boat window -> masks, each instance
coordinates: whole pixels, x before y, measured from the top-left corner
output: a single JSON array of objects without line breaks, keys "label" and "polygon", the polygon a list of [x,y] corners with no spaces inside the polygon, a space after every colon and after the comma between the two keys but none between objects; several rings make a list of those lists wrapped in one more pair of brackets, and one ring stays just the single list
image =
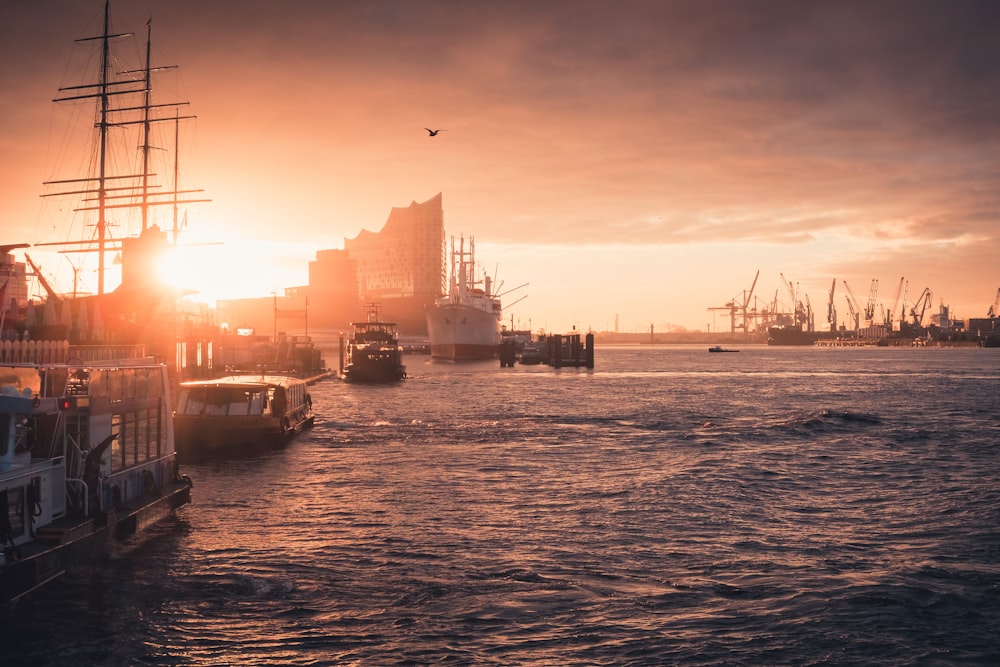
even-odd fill
[{"label": "boat window", "polygon": [[133,399],[137,397],[136,392],[135,369],[123,369],[124,383],[123,385],[124,389],[124,399]]},{"label": "boat window", "polygon": [[111,400],[114,403],[120,402],[123,397],[123,382],[122,371],[119,369],[111,369],[108,374],[108,393]]},{"label": "boat window", "polygon": [[163,404],[161,402],[157,409],[150,413],[151,425],[151,433],[155,435],[155,449],[157,457],[162,456],[165,452],[165,444],[167,441],[167,420],[163,419]]},{"label": "boat window", "polygon": [[7,493],[8,518],[11,537],[14,538],[24,535],[26,528],[24,521],[24,486],[20,486],[12,489],[6,489],[0,493]]},{"label": "boat window", "polygon": [[190,415],[196,416],[201,415],[204,409],[205,399],[205,388],[197,387],[199,388],[184,389],[179,392],[177,406],[177,410],[179,414]]},{"label": "boat window", "polygon": [[97,370],[92,370],[90,380],[90,396],[106,397],[108,388],[108,373],[107,369],[99,369]]},{"label": "boat window", "polygon": [[137,432],[137,439],[138,457],[140,461],[147,460],[151,457],[150,446],[151,442],[149,430],[148,410],[140,410],[136,412]]},{"label": "boat window", "polygon": [[151,398],[160,398],[163,393],[163,369],[159,367],[155,369],[150,369],[148,380],[148,396]]},{"label": "boat window", "polygon": [[124,440],[123,444],[124,452],[124,464],[126,468],[138,464],[138,434],[136,414],[132,412],[124,414],[125,420],[125,427],[120,438]]},{"label": "boat window", "polygon": [[25,388],[30,388],[32,395],[42,395],[41,390],[43,383],[43,376],[45,371],[42,371],[33,367],[11,367],[0,367],[0,384],[14,386],[19,392],[23,392]]},{"label": "boat window", "polygon": [[121,470],[124,466],[124,456],[123,441],[124,435],[122,427],[122,414],[113,412],[112,417],[111,433],[119,435],[112,442],[110,447],[111,451],[110,460],[112,473]]},{"label": "boat window", "polygon": [[12,438],[11,435],[11,415],[6,413],[0,413],[0,457],[9,451]]},{"label": "boat window", "polygon": [[261,415],[266,402],[264,398],[263,392],[255,391],[250,394],[248,413],[251,415]]},{"label": "boat window", "polygon": [[30,451],[34,443],[29,442],[30,428],[30,415],[24,414],[16,414],[14,418],[13,428],[14,432],[14,443],[15,451],[19,452]]},{"label": "boat window", "polygon": [[66,384],[65,395],[87,395],[89,392],[89,384],[90,374],[88,370],[80,368],[71,369],[68,375]]},{"label": "boat window", "polygon": [[227,414],[236,416],[241,415],[247,415],[249,411],[250,397],[248,392],[243,392],[242,395],[238,395],[234,394],[230,396]]},{"label": "boat window", "polygon": [[204,413],[207,416],[224,416],[227,412],[233,393],[229,388],[221,387],[206,387]]},{"label": "boat window", "polygon": [[135,389],[137,398],[146,398],[149,394],[149,369],[143,368],[135,369],[135,378],[136,384]]},{"label": "boat window", "polygon": [[61,397],[65,395],[68,373],[67,369],[62,368],[57,369],[48,369],[44,371],[45,375],[44,381],[46,386],[43,395],[49,397]]}]

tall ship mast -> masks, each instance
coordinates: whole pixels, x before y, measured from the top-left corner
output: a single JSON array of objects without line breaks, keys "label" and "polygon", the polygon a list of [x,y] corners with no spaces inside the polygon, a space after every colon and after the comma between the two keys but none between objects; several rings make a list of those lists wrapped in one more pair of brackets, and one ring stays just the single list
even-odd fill
[{"label": "tall ship mast", "polygon": [[432,358],[452,360],[471,360],[496,358],[499,352],[502,326],[502,311],[500,297],[493,293],[493,285],[490,277],[485,275],[480,277],[475,258],[474,238],[461,236],[456,246],[455,237],[451,238],[449,292],[436,300],[434,308],[428,313],[427,320]]},{"label": "tall ship mast", "polygon": [[[96,252],[98,258],[97,295],[106,294],[107,253],[121,250],[123,267],[122,283],[126,282],[126,251],[123,239],[114,239],[110,233],[115,224],[110,218],[112,211],[138,210],[141,216],[140,239],[156,226],[150,223],[150,207],[169,205],[174,207],[173,242],[177,241],[177,205],[209,201],[204,199],[178,199],[182,196],[201,190],[178,190],[178,126],[180,121],[195,116],[181,116],[176,110],[189,102],[155,103],[153,96],[153,72],[175,69],[173,65],[154,67],[151,62],[151,42],[152,20],[147,21],[145,61],[138,69],[115,70],[112,64],[117,62],[112,46],[135,35],[132,33],[115,33],[112,28],[110,0],[105,0],[102,35],[77,39],[78,43],[97,43],[100,54],[96,81],[61,87],[55,103],[73,103],[83,100],[93,100],[96,106],[94,163],[91,174],[85,177],[45,181],[44,186],[55,186],[56,190],[41,195],[45,197],[77,196],[83,198],[74,212],[96,212],[95,238],[78,241],[43,243],[35,245],[73,245],[82,247],[61,252]],[[161,188],[152,169],[151,155],[158,147],[152,145],[151,127],[162,122],[175,122],[174,142],[174,181],[169,191]],[[121,168],[112,158],[110,131],[139,128],[140,163],[133,168]],[[158,115],[164,109],[175,110],[171,115]]]}]

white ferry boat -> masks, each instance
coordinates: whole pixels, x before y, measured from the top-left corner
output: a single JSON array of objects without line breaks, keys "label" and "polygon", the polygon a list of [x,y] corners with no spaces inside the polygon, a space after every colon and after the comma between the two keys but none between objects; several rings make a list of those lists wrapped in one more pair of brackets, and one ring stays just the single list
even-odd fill
[{"label": "white ferry boat", "polygon": [[248,453],[284,445],[295,433],[313,424],[312,402],[305,380],[289,376],[245,374],[228,376],[216,379],[184,382],[180,385],[174,422],[177,433],[178,452],[184,461],[208,458],[218,455]]},{"label": "white ferry boat", "polygon": [[0,363],[0,543],[0,606],[8,606],[38,588],[56,580],[80,562],[104,551],[113,540],[124,540],[191,501],[191,481],[178,473],[174,445],[169,382],[166,367],[145,358],[56,364]]}]

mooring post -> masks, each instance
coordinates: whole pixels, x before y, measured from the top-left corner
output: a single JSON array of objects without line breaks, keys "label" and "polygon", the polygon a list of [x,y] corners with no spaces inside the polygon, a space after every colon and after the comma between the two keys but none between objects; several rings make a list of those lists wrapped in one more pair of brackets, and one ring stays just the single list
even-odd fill
[{"label": "mooring post", "polygon": [[339,374],[343,377],[345,366],[345,337],[342,332],[339,337]]},{"label": "mooring post", "polygon": [[594,368],[594,334],[591,332],[586,335],[586,366],[589,370]]}]

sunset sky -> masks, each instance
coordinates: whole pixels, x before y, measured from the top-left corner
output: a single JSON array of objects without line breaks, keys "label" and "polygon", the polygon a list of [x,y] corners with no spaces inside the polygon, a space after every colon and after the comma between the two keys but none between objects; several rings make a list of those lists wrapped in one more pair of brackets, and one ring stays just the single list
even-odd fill
[{"label": "sunset sky", "polygon": [[[443,194],[446,234],[475,236],[479,260],[509,288],[530,283],[505,299],[528,295],[505,314],[519,327],[609,330],[640,331],[673,327],[728,329],[728,317],[708,309],[742,297],[758,270],[757,305],[791,306],[783,277],[808,297],[821,324],[832,280],[841,321],[848,315],[843,280],[863,302],[876,278],[881,301],[891,305],[903,277],[911,304],[926,287],[958,317],[984,317],[1000,285],[1000,3],[991,0],[946,2],[533,1],[473,2],[378,0],[170,0],[112,1],[113,28],[145,36],[145,21],[152,16],[153,65],[178,65],[155,83],[161,96],[191,101],[181,112],[198,118],[182,125],[181,187],[202,189],[211,202],[189,206],[184,241],[222,244],[189,247],[177,284],[201,288],[204,300],[262,295],[303,284],[316,250],[343,247],[343,238],[380,229],[392,209]],[[63,153],[68,110],[51,102],[60,86],[82,82],[73,69],[87,51],[73,40],[100,34],[102,0],[7,0],[0,8],[0,244],[81,239],[81,222],[68,215],[68,203],[41,198],[46,179],[79,177]],[[60,289],[69,291],[82,257],[38,249],[28,251]],[[78,272],[85,289],[96,290],[95,259]],[[424,127],[446,130],[430,138]]]}]

